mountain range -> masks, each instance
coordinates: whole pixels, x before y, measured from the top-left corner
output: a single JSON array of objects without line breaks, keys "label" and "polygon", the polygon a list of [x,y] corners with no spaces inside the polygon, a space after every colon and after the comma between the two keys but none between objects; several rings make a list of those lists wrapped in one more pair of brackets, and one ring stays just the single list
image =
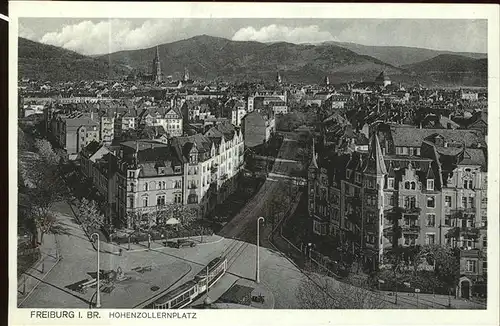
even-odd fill
[{"label": "mountain range", "polygon": [[[448,84],[473,83],[465,86],[484,86],[487,81],[485,54],[449,54],[427,49],[396,47],[374,47],[362,46],[351,43],[294,44],[283,42],[269,44],[249,41],[232,41],[224,38],[202,35],[158,46],[162,71],[166,75],[171,75],[175,78],[181,78],[186,67],[194,78],[210,79],[219,78],[232,81],[244,81],[273,80],[279,70],[285,82],[317,83],[327,75],[332,83],[346,82],[352,80],[373,80],[382,70],[395,81],[421,82],[425,84]],[[19,38],[19,76],[31,78],[57,80],[105,79],[140,72],[151,72],[153,59],[156,53],[156,47],[135,50],[121,51],[104,55],[90,57],[60,48]],[[468,78],[459,75],[465,71]],[[463,66],[467,68],[457,69]]]}]

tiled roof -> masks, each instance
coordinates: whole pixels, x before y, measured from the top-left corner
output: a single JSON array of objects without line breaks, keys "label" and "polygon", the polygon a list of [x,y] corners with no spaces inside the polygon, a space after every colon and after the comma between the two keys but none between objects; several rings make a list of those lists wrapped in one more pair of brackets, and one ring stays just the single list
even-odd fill
[{"label": "tiled roof", "polygon": [[420,147],[424,139],[434,134],[438,134],[451,141],[459,140],[464,141],[467,147],[475,147],[476,144],[481,144],[482,146],[486,146],[484,138],[481,133],[475,130],[465,130],[459,129],[455,130],[447,129],[421,129],[410,126],[391,125],[391,130],[393,141],[395,146]]}]

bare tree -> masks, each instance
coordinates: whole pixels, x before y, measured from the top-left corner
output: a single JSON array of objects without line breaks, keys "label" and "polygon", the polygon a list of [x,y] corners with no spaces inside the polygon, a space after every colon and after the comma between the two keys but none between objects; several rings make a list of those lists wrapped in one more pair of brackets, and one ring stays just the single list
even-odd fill
[{"label": "bare tree", "polygon": [[386,307],[386,303],[379,294],[370,291],[366,284],[358,284],[356,286],[342,282],[321,274],[321,269],[313,267],[311,271],[305,272],[305,276],[299,285],[296,291],[296,295],[299,301],[301,308],[306,309],[380,309]]}]

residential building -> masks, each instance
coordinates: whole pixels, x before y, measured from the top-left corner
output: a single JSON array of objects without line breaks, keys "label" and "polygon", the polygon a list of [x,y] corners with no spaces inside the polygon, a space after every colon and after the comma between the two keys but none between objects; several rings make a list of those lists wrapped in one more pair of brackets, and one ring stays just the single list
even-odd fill
[{"label": "residential building", "polygon": [[[351,252],[360,254],[367,268],[376,269],[386,264],[387,253],[395,248],[411,248],[418,245],[437,244],[461,248],[461,279],[458,292],[466,298],[476,282],[484,282],[485,278],[480,267],[486,262],[487,186],[487,159],[485,146],[481,145],[481,138],[475,130],[422,129],[391,125],[380,125],[372,127],[368,153],[356,152],[339,156],[326,145],[319,148],[319,156],[313,146],[313,158],[309,167],[308,185],[309,191],[309,212],[311,219],[314,240],[317,244],[333,239],[339,244],[347,245]],[[419,148],[411,153],[407,150],[396,150],[396,148]]]},{"label": "residential building", "polygon": [[99,123],[93,120],[93,115],[91,114],[89,118],[80,113],[75,115],[57,115],[52,121],[52,133],[59,145],[67,152],[69,159],[76,159],[77,154],[86,146],[93,141],[100,142],[100,132]]},{"label": "residential building", "polygon": [[271,136],[275,131],[275,118],[273,113],[263,111],[259,112],[257,111],[253,111],[244,116],[243,121],[242,130],[243,128],[245,146],[252,147],[260,145],[268,141]]}]

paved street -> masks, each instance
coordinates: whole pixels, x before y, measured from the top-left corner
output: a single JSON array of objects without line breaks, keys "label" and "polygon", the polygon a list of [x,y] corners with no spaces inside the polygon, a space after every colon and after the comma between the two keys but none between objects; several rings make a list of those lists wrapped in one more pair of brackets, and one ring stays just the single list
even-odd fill
[{"label": "paved street", "polygon": [[284,183],[276,182],[281,179],[285,181],[288,179],[278,177],[281,175],[286,175],[295,169],[301,169],[300,163],[294,160],[296,150],[297,142],[290,138],[285,138],[278,154],[278,158],[274,164],[270,173],[273,177],[267,179],[258,192],[232,220],[226,224],[219,234],[224,237],[235,238],[248,242],[255,243],[256,225],[256,219],[260,216],[266,216],[268,212],[266,204],[271,201],[273,197],[280,193],[284,193],[288,191],[288,186]]}]

